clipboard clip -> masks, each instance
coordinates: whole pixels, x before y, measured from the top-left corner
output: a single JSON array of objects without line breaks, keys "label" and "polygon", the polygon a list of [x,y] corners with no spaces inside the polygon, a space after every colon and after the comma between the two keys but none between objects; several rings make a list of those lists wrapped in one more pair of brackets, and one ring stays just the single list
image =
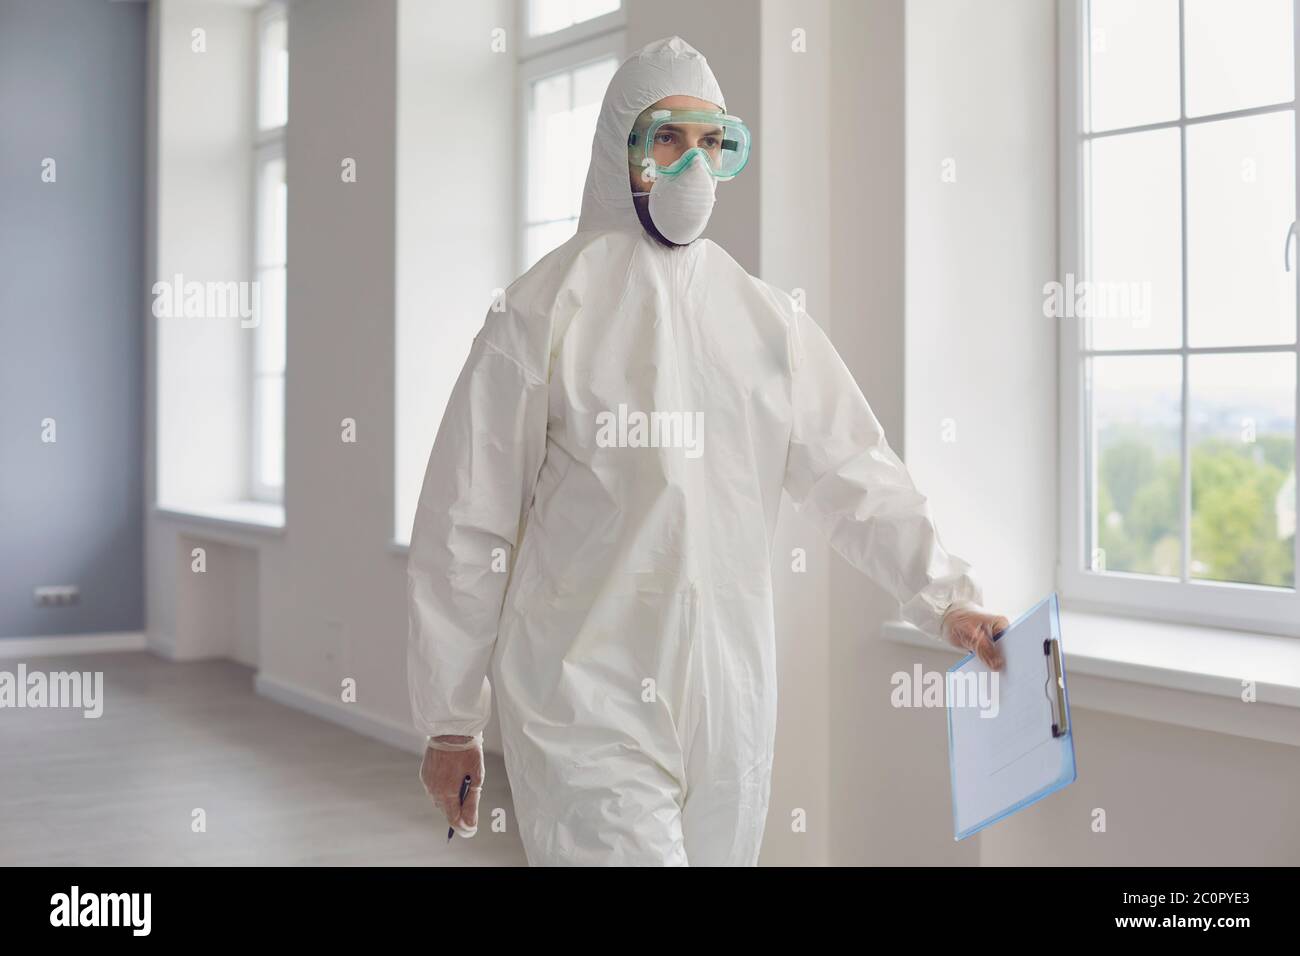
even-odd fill
[{"label": "clipboard clip", "polygon": [[1054,686],[1054,696],[1055,718],[1050,731],[1055,739],[1069,734],[1069,718],[1064,687],[1064,672],[1059,639],[1049,638],[1043,640],[1043,651],[1047,661],[1048,682]]}]

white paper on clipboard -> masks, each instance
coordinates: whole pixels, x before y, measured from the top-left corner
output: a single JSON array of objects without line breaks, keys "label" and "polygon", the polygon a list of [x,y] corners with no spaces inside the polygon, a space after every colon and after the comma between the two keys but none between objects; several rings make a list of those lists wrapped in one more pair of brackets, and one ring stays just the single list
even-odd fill
[{"label": "white paper on clipboard", "polygon": [[1064,671],[1057,596],[1053,594],[1015,621],[997,640],[1004,656],[1004,670],[994,673],[972,654],[950,669],[947,676],[950,760],[955,839],[962,839],[1074,782],[1077,774]]}]

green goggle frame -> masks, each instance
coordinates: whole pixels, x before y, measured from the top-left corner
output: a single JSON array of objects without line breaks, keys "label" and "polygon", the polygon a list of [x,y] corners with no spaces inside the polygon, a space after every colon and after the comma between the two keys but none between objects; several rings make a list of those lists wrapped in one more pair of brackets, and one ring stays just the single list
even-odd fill
[{"label": "green goggle frame", "polygon": [[[648,123],[634,128],[628,139],[629,159],[632,164],[652,171],[647,178],[662,176],[673,177],[682,171],[700,154],[711,174],[717,179],[730,179],[739,173],[748,162],[751,142],[750,131],[740,118],[729,114],[709,111],[664,109],[651,112]],[[669,165],[658,165],[654,156],[656,146],[672,147],[674,139],[681,148],[680,155]],[[689,127],[705,126],[712,128],[709,135],[700,136]],[[661,144],[657,140],[662,136],[667,140]]]}]

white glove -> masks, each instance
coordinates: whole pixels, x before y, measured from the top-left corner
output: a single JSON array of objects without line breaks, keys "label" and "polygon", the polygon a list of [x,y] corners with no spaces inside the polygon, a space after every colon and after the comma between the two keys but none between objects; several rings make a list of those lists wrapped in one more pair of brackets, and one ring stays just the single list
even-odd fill
[{"label": "white glove", "polygon": [[[481,733],[471,737],[448,735],[428,738],[420,770],[420,779],[425,789],[452,828],[463,837],[471,837],[477,832],[478,808],[485,771]],[[462,783],[467,774],[470,778],[470,786],[462,807],[459,797]]]},{"label": "white glove", "polygon": [[991,669],[1000,671],[1004,662],[1002,651],[993,638],[1011,625],[1006,617],[988,613],[981,607],[969,602],[956,602],[948,608],[942,620],[942,636],[954,646],[973,652]]}]

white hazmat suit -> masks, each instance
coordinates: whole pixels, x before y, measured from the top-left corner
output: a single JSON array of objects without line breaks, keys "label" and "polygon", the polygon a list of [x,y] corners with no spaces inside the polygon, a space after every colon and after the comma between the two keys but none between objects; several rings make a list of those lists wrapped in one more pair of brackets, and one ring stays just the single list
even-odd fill
[{"label": "white hazmat suit", "polygon": [[489,313],[450,398],[427,468],[413,529],[408,572],[410,611],[409,683],[416,724],[426,735],[477,734],[489,723],[489,669],[500,715],[504,755],[523,842],[530,864],[755,864],[769,800],[777,699],[772,572],[774,533],[783,489],[821,527],[838,553],[898,597],[905,617],[936,638],[949,603],[982,601],[967,564],[944,551],[924,499],[891,449],[863,395],[824,333],[785,294],[752,277],[707,238],[673,249],[652,240],[639,222],[630,192],[626,141],[638,113],[670,94],[696,96],[726,108],[705,58],[677,37],[651,44],[627,60],[614,76],[601,106],[577,234],[508,287],[503,311]]}]

